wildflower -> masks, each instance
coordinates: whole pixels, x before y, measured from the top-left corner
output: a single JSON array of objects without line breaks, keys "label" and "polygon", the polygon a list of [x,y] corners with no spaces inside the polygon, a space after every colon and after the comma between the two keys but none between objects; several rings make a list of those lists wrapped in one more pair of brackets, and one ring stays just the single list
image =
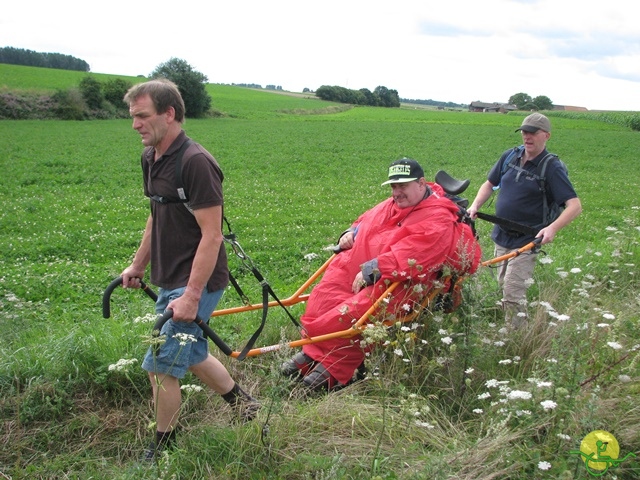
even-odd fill
[{"label": "wildflower", "polygon": [[416,420],[415,423],[417,426],[429,429],[433,429],[435,427],[427,422],[425,422],[418,420]]},{"label": "wildflower", "polygon": [[539,260],[540,263],[545,264],[549,264],[553,262],[552,258],[548,257],[541,257]]},{"label": "wildflower", "polygon": [[550,387],[554,384],[552,382],[548,381],[538,381],[537,383],[537,387],[540,388]]},{"label": "wildflower", "polygon": [[407,272],[405,271],[401,271],[400,274],[400,276],[405,277],[407,276]]},{"label": "wildflower", "polygon": [[521,416],[529,416],[531,415],[531,411],[529,410],[517,410],[516,412],[516,416],[520,417]]},{"label": "wildflower", "polygon": [[467,369],[466,369],[464,373],[469,374],[473,373],[474,372],[474,368],[469,368]]},{"label": "wildflower", "polygon": [[203,390],[203,387],[197,385],[189,384],[184,384],[186,385],[181,385],[180,389],[186,392],[186,393],[190,393],[199,392]]},{"label": "wildflower", "polygon": [[412,267],[416,265],[417,261],[414,259],[409,258],[407,261],[409,266]]},{"label": "wildflower", "polygon": [[407,332],[411,331],[410,327],[406,326],[402,326],[400,330],[403,332]]},{"label": "wildflower", "polygon": [[610,326],[608,323],[598,323],[596,326],[600,328],[606,328]]},{"label": "wildflower", "polygon": [[570,319],[570,316],[565,314],[561,314],[556,317],[558,321],[566,321]]},{"label": "wildflower", "polygon": [[403,351],[400,349],[395,349],[394,352],[395,355],[402,357],[403,355]]},{"label": "wildflower", "polygon": [[108,366],[108,370],[111,371],[115,371],[124,372],[128,371],[128,367],[132,365],[138,361],[137,359],[133,358],[131,359],[121,359],[117,362]]},{"label": "wildflower", "polygon": [[617,342],[607,342],[607,345],[614,349],[615,350],[619,350],[623,348],[622,345]]},{"label": "wildflower", "polygon": [[448,336],[446,337],[441,338],[441,342],[447,345],[449,345],[453,342],[452,341],[451,337]]},{"label": "wildflower", "polygon": [[133,321],[133,323],[155,323],[157,319],[157,315],[152,313],[145,315],[141,317],[136,317]]},{"label": "wildflower", "polygon": [[409,312],[411,311],[411,307],[408,303],[404,303],[406,304],[403,304],[401,308],[407,312]]},{"label": "wildflower", "polygon": [[194,335],[190,334],[181,333],[177,333],[172,337],[179,341],[179,345],[184,346],[188,343],[187,342],[193,343],[197,342],[197,338]]},{"label": "wildflower", "polygon": [[551,468],[551,464],[549,462],[545,461],[540,461],[538,464],[538,468],[541,470],[545,471],[550,469]]},{"label": "wildflower", "polygon": [[500,360],[498,363],[502,365],[512,364],[512,360],[510,359],[503,359],[505,360]]},{"label": "wildflower", "polygon": [[344,315],[348,312],[349,308],[348,305],[342,305],[339,310],[340,314]]},{"label": "wildflower", "polygon": [[477,396],[478,400],[483,400],[491,397],[491,395],[488,391]]},{"label": "wildflower", "polygon": [[545,410],[552,410],[556,408],[557,407],[557,403],[551,400],[547,400],[540,402],[540,404],[543,408]]},{"label": "wildflower", "polygon": [[617,228],[612,226],[609,226],[605,228],[605,230],[610,231],[615,231],[619,230]]},{"label": "wildflower", "polygon": [[494,341],[494,346],[499,347],[501,347],[505,345],[505,342],[503,341],[496,341],[495,343]]},{"label": "wildflower", "polygon": [[532,278],[529,278],[525,280],[524,283],[525,286],[528,287],[532,286],[535,282],[536,281]]},{"label": "wildflower", "polygon": [[304,256],[303,258],[308,261],[311,261],[317,258],[319,256],[315,253],[309,253],[305,255]]},{"label": "wildflower", "polygon": [[570,271],[570,273],[575,273],[573,274],[580,273],[582,270],[581,269],[576,267],[577,268],[572,268]]},{"label": "wildflower", "polygon": [[626,383],[630,382],[631,381],[631,377],[628,375],[622,374],[618,377],[621,382]]},{"label": "wildflower", "polygon": [[615,318],[614,314],[606,313],[604,315],[603,313],[603,318],[605,318],[607,320],[614,320]]},{"label": "wildflower", "polygon": [[479,408],[477,408],[473,410],[473,413],[480,414],[484,413],[483,412],[483,410]]},{"label": "wildflower", "polygon": [[448,334],[447,330],[441,329],[439,329],[438,334],[441,335],[446,335]]},{"label": "wildflower", "polygon": [[486,382],[485,385],[488,388],[497,388],[502,382],[499,381],[495,379],[491,379]]},{"label": "wildflower", "polygon": [[571,439],[572,438],[568,435],[562,433],[558,433],[556,436],[561,439],[566,441],[570,441]]},{"label": "wildflower", "polygon": [[562,271],[558,271],[557,274],[562,278],[566,278],[568,276],[568,272]]},{"label": "wildflower", "polygon": [[526,391],[513,390],[507,393],[507,398],[510,400],[527,400],[531,399],[532,395],[531,393]]}]

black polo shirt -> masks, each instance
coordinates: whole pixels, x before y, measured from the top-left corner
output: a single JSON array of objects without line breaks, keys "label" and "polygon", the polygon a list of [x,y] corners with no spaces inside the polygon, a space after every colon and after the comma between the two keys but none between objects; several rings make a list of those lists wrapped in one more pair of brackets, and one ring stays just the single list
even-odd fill
[{"label": "black polo shirt", "polygon": [[[223,205],[223,192],[222,188],[223,174],[215,159],[200,145],[194,142],[184,153],[182,160],[182,181],[189,198],[189,203],[160,203],[150,200],[152,218],[151,247],[151,283],[166,289],[173,289],[186,286],[191,272],[192,263],[201,238],[200,228],[191,210]],[[142,155],[142,165],[144,181],[144,194],[149,197],[156,195],[167,198],[177,198],[175,167],[177,157],[176,153],[188,138],[183,130],[161,158],[154,161],[155,151],[153,147],[146,148]],[[208,291],[215,291],[225,288],[228,283],[228,269],[225,247],[221,244],[215,268],[207,284]]]}]

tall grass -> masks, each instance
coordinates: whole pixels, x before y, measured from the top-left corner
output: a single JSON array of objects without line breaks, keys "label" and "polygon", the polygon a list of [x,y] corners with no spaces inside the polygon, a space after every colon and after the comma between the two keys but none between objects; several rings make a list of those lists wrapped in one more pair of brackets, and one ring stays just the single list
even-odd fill
[{"label": "tall grass", "polygon": [[[278,367],[290,352],[268,353],[242,362],[222,358],[234,376],[265,404],[257,421],[245,426],[233,425],[231,413],[218,396],[201,391],[186,396],[178,451],[152,467],[136,462],[152,433],[148,426],[153,421],[148,381],[139,366],[109,370],[121,359],[142,359],[150,324],[134,321],[152,312],[152,303],[140,292],[115,290],[111,319],[101,318],[100,303],[104,288],[128,263],[139,242],[149,203],[142,195],[139,167],[140,142],[128,121],[74,122],[0,121],[0,146],[3,174],[0,178],[0,332],[0,410],[3,422],[0,474],[14,478],[257,478],[314,479],[345,478],[589,478],[583,463],[571,452],[592,429],[613,432],[624,452],[640,453],[638,346],[640,302],[637,275],[640,214],[637,177],[630,171],[640,144],[639,134],[617,125],[583,119],[553,118],[554,131],[549,147],[564,159],[586,211],[546,249],[530,290],[532,322],[526,333],[506,332],[496,302],[501,297],[490,267],[465,281],[465,307],[451,315],[425,313],[417,324],[388,331],[388,346],[376,349],[368,360],[369,378],[338,392],[308,399],[278,375]],[[460,178],[472,178],[471,197],[500,153],[520,140],[513,131],[520,122],[508,115],[359,108],[322,115],[326,103],[225,86],[211,86],[215,108],[226,113],[224,118],[187,121],[185,131],[215,154],[225,173],[225,211],[240,242],[281,298],[293,292],[329,256],[325,249],[360,213],[389,195],[380,185],[389,162],[405,155],[421,161],[430,178],[441,168]],[[257,313],[215,318],[212,326],[234,348],[242,347],[261,319]],[[269,346],[299,335],[281,310],[270,311],[268,325],[259,341]],[[232,267],[253,301],[260,302],[258,283],[232,259]],[[638,461],[628,460],[612,471],[619,478],[638,478]],[[490,225],[478,224],[486,259],[491,257]],[[223,299],[224,306],[240,304],[232,288]],[[287,114],[299,108],[318,115]],[[539,469],[540,462],[549,462],[550,470]],[[555,402],[546,410],[540,402]],[[291,309],[298,316],[303,306]]]}]

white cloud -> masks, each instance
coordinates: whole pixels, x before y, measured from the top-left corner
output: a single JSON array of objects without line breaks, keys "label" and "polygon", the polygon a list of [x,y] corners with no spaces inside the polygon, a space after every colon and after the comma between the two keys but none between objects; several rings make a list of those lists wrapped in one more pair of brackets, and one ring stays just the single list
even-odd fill
[{"label": "white cloud", "polygon": [[148,74],[157,66],[172,57],[181,58],[208,77],[210,82],[275,84],[292,91],[328,85],[373,89],[379,85],[398,90],[400,97],[430,99],[460,103],[504,101],[517,92],[547,96],[557,104],[583,106],[591,109],[640,110],[640,34],[636,25],[633,0],[613,0],[591,4],[575,0],[502,0],[439,2],[424,0],[398,0],[392,3],[373,0],[302,2],[290,0],[227,2],[209,2],[204,0],[162,1],[141,4],[115,0],[100,5],[71,0],[54,2],[38,0],[6,4],[0,22],[0,45],[73,55],[88,62],[93,72],[131,75]]}]

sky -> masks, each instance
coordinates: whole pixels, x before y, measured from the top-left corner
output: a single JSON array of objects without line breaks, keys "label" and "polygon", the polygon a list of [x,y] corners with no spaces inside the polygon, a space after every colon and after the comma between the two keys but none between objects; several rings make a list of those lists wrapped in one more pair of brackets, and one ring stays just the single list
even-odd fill
[{"label": "sky", "polygon": [[464,104],[474,101],[506,103],[515,93],[549,97],[555,105],[577,106],[593,110],[640,110],[640,30],[635,12],[638,0],[609,0],[601,2],[570,0],[385,0],[321,0],[313,2],[301,0],[184,0],[169,2],[165,0],[91,2],[72,0],[24,0],[5,3],[0,11],[0,46],[71,55],[89,63],[92,72],[125,75],[149,75],[157,66],[173,57],[183,59],[195,70],[207,76],[210,83],[276,85],[290,91],[314,90],[323,85],[336,85],[352,89],[384,87],[396,90],[401,98],[426,99]]}]

